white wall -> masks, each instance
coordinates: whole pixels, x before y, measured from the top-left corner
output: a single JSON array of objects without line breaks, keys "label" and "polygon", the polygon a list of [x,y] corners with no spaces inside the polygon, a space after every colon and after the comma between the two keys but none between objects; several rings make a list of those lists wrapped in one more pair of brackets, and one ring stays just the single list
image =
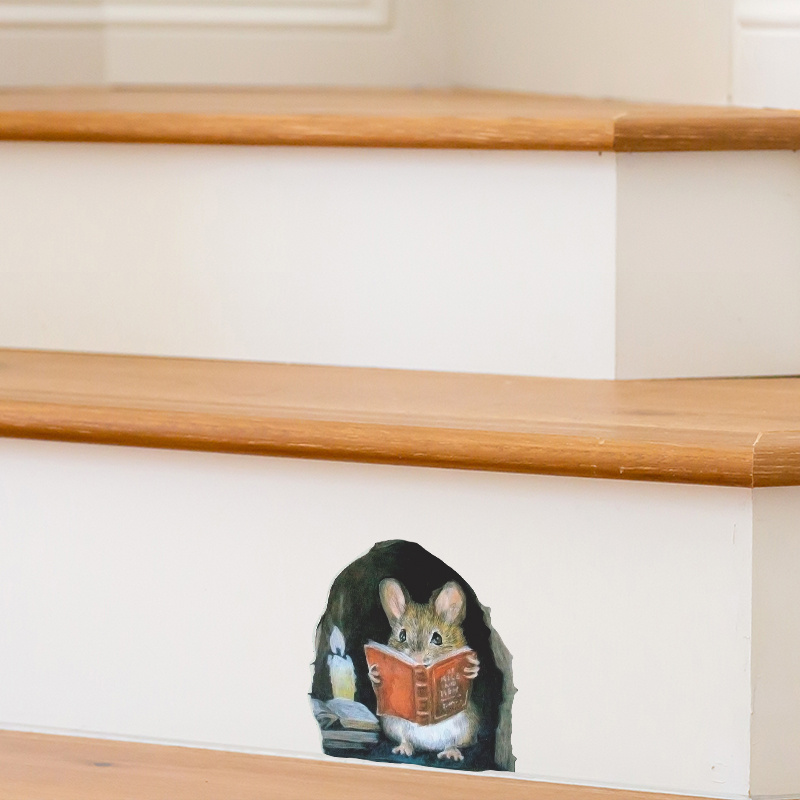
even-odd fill
[{"label": "white wall", "polygon": [[7,440],[0,447],[0,726],[66,730],[277,751],[319,753],[319,737],[307,705],[314,632],[331,582],[340,569],[382,539],[405,538],[418,542],[459,571],[492,610],[492,621],[514,658],[513,744],[519,775],[741,798],[748,792],[750,684],[751,493],[747,490],[349,464]]}]

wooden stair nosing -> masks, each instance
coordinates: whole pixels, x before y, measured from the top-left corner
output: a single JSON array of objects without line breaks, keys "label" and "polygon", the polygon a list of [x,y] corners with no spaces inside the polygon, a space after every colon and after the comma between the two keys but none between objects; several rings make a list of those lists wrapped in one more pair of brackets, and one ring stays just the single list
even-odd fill
[{"label": "wooden stair nosing", "polygon": [[748,487],[800,485],[800,379],[726,379],[671,381],[589,381],[223,361],[0,350],[0,435],[23,438],[526,473]]},{"label": "wooden stair nosing", "polygon": [[215,90],[58,90],[0,91],[0,139],[64,141],[420,148],[516,149],[640,152],[710,150],[792,150],[800,148],[800,111],[789,111],[635,103],[473,90],[341,90],[327,89]]}]

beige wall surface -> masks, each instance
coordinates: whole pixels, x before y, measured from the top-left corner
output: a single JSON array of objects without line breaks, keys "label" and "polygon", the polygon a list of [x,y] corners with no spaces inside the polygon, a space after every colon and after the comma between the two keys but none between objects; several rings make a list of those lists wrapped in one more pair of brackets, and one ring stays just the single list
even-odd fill
[{"label": "beige wall surface", "polygon": [[309,14],[306,21],[289,24],[274,22],[233,25],[115,25],[107,31],[106,80],[112,84],[178,84],[380,86],[415,86],[440,87],[450,84],[449,9],[447,3],[412,0],[371,4],[375,9],[364,17],[363,23],[347,24],[348,15],[337,15],[335,6],[326,14],[323,3],[303,3],[297,0],[282,5],[303,11],[303,6],[322,6],[319,15]]},{"label": "beige wall surface", "polygon": [[724,103],[730,94],[732,0],[471,0],[371,0],[358,4],[309,0],[217,0],[185,0],[165,5],[148,0],[45,3],[26,0],[0,3],[0,85],[85,84],[180,84],[418,86],[463,85],[488,88],[621,97],[646,100]]},{"label": "beige wall surface", "polygon": [[9,27],[0,25],[0,87],[37,86],[94,86],[104,83],[104,44],[102,31],[95,26],[60,28]]},{"label": "beige wall surface", "polygon": [[124,3],[68,0],[59,4],[26,0],[22,2],[0,2],[0,86],[136,84],[398,86],[442,86],[450,84],[450,4],[417,0],[371,0],[358,4],[316,0],[245,0],[239,2],[196,0],[162,4],[139,0]]},{"label": "beige wall surface", "polygon": [[[59,0],[48,3],[38,0],[0,0],[0,88],[32,85],[69,86],[100,85],[104,80],[105,46],[103,32],[97,21],[101,13],[102,0]],[[44,5],[50,10],[43,14]]]},{"label": "beige wall surface", "polygon": [[464,0],[455,3],[458,64],[454,73],[464,85],[518,90],[596,96],[611,96],[642,100],[721,104],[728,101],[731,51],[732,0],[557,0]]},{"label": "beige wall surface", "polygon": [[0,0],[0,86],[40,85],[273,85],[470,87],[669,102],[800,108],[800,0],[417,0],[176,0],[166,3],[155,0]]}]

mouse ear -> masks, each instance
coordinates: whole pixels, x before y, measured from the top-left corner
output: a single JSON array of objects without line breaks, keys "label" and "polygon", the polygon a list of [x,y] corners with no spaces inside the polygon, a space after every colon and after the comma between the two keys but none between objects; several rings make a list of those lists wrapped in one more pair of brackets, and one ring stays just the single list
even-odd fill
[{"label": "mouse ear", "polygon": [[438,616],[446,622],[452,624],[460,624],[463,620],[466,614],[466,598],[464,593],[460,586],[456,583],[451,581],[445,584],[431,599],[435,611]]},{"label": "mouse ear", "polygon": [[404,614],[409,601],[409,597],[405,589],[399,581],[390,578],[382,580],[379,586],[379,594],[382,606],[390,623],[396,623]]}]

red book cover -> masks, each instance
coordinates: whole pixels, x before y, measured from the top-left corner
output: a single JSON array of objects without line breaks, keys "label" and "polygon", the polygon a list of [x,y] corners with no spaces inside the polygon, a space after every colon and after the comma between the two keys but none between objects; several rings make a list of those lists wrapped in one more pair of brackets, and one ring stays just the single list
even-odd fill
[{"label": "red book cover", "polygon": [[385,645],[371,642],[364,646],[368,666],[378,665],[381,683],[373,686],[377,700],[377,714],[395,716],[423,725],[439,722],[456,714],[465,709],[469,699],[472,681],[464,675],[464,668],[473,665],[467,658],[475,652],[470,648],[466,647],[447,654],[427,667],[417,663],[404,654]]}]

